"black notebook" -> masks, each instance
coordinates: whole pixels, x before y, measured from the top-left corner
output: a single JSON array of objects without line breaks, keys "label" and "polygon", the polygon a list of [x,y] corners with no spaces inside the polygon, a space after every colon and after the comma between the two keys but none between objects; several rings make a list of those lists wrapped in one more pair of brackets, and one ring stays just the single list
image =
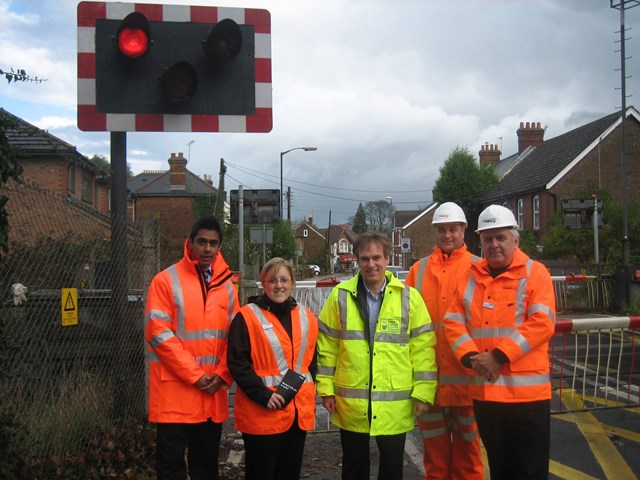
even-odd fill
[{"label": "black notebook", "polygon": [[304,382],[305,378],[305,375],[299,374],[293,370],[289,369],[285,374],[281,382],[275,391],[284,398],[285,402],[285,406],[293,399]]}]

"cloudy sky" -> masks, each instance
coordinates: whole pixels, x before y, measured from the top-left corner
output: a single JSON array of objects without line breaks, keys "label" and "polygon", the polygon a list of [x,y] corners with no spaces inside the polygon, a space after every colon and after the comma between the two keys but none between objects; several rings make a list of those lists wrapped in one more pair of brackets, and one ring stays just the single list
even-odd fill
[{"label": "cloudy sky", "polygon": [[[358,203],[391,197],[394,207],[401,210],[423,208],[431,202],[431,191],[443,162],[455,147],[467,147],[475,155],[484,143],[499,144],[505,157],[516,152],[518,122],[541,122],[549,139],[620,108],[619,10],[610,8],[610,0],[221,0],[216,6],[266,8],[271,12],[274,128],[270,133],[128,133],[128,162],[134,173],[167,169],[170,152],[190,152],[189,169],[199,175],[212,175],[217,185],[219,160],[224,157],[227,167],[226,189],[279,189],[280,152],[303,146],[317,146],[315,153],[296,150],[284,155],[284,185],[293,188],[292,220],[313,216],[315,224],[342,223],[355,213]],[[0,69],[19,68],[48,82],[12,84],[0,80],[0,106],[74,145],[88,158],[97,153],[109,157],[109,132],[81,132],[76,125],[77,2],[65,0],[0,0]],[[627,104],[640,103],[640,7],[625,11],[627,66]],[[166,3],[211,5],[202,0],[171,0]]]}]

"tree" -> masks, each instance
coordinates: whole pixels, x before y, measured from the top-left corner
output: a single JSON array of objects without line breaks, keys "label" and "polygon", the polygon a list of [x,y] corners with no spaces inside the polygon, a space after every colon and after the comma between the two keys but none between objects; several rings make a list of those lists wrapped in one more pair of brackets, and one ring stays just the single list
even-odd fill
[{"label": "tree", "polygon": [[440,169],[440,175],[435,184],[433,192],[434,201],[441,203],[449,201],[457,203],[465,212],[468,224],[467,233],[467,244],[475,246],[476,240],[469,232],[473,232],[477,226],[477,219],[482,209],[481,200],[486,193],[498,183],[499,179],[492,166],[481,166],[472,153],[466,148],[456,147],[450,154]]},{"label": "tree", "polygon": [[[95,154],[90,158],[90,162],[100,170],[105,172],[110,173],[111,168],[110,163],[106,156],[99,154]],[[126,168],[126,172],[127,178],[130,178],[134,175],[130,167],[130,164],[127,163]]]},{"label": "tree", "polygon": [[[0,113],[0,187],[4,186],[11,178],[18,181],[22,172],[22,168],[17,159],[18,150],[11,146],[7,137],[7,130],[16,127],[15,121],[3,113]],[[8,250],[8,238],[9,228],[8,215],[6,209],[6,204],[9,198],[5,195],[0,195],[0,255]]]},{"label": "tree", "polygon": [[348,223],[351,228],[354,232],[359,234],[367,231],[367,221],[365,212],[362,203],[359,203],[357,210],[354,216],[349,218]]},{"label": "tree", "polygon": [[386,200],[378,200],[376,201],[367,201],[363,209],[366,219],[366,224],[370,230],[380,231],[390,234],[392,229],[392,225],[394,208],[390,202]]}]

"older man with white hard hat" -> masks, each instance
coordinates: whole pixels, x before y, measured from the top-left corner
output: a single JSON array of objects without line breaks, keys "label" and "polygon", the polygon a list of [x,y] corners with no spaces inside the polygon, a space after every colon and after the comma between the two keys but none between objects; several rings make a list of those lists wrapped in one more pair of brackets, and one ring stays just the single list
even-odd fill
[{"label": "older man with white hard hat", "polygon": [[480,259],[468,251],[464,241],[467,219],[461,207],[454,202],[444,202],[434,212],[432,223],[435,230],[436,245],[431,254],[414,263],[404,284],[417,288],[421,293],[432,319],[437,339],[436,349],[438,372],[438,387],[435,403],[428,413],[418,418],[418,425],[422,432],[424,451],[425,479],[482,480],[484,475],[478,430],[469,393],[469,386],[474,377],[471,371],[460,364],[454,355],[445,337],[442,321],[454,294],[457,284],[469,269],[471,263]]},{"label": "older man with white hard hat", "polygon": [[512,212],[506,207],[491,204],[478,217],[478,228],[484,259],[471,265],[468,273],[458,282],[456,294],[444,318],[445,335],[458,361],[477,376],[471,389],[474,411],[483,443],[487,451],[492,480],[509,479],[548,479],[550,436],[550,401],[552,391],[549,374],[548,342],[554,333],[555,313],[555,297],[551,278],[544,265],[531,259],[519,249],[518,225]]}]

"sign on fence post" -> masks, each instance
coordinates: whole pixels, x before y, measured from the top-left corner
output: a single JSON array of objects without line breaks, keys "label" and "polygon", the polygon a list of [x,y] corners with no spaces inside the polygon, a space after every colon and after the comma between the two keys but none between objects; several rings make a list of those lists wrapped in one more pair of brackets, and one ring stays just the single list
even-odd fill
[{"label": "sign on fence post", "polygon": [[78,325],[78,292],[77,288],[63,288],[61,291],[61,316],[62,326]]}]

